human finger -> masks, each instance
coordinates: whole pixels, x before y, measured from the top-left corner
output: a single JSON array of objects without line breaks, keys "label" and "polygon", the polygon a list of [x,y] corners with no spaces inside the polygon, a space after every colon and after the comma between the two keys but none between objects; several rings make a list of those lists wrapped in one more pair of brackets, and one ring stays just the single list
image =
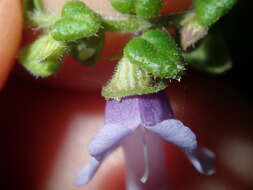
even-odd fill
[{"label": "human finger", "polygon": [[0,55],[1,59],[0,64],[0,89],[2,88],[12,67],[14,63],[15,56],[16,56],[19,45],[21,39],[22,29],[22,21],[21,2],[17,1],[1,0],[0,3],[0,32],[1,30],[0,39]]}]

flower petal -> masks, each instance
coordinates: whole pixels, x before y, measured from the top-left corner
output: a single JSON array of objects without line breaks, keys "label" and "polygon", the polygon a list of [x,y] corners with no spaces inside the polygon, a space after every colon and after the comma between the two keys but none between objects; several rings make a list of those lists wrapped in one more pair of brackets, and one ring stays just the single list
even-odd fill
[{"label": "flower petal", "polygon": [[76,185],[79,186],[85,185],[89,183],[89,182],[95,174],[102,162],[108,154],[114,150],[120,143],[123,138],[129,135],[132,131],[132,130],[126,127],[123,127],[119,125],[111,124],[106,124],[97,134],[89,145],[88,149],[90,154],[92,158],[91,162],[78,173],[76,180]]},{"label": "flower petal", "polygon": [[90,154],[91,155],[97,159],[100,160],[100,157],[103,157],[108,153],[115,149],[119,144],[122,139],[127,136],[132,132],[132,130],[126,127],[122,127],[121,125],[111,124],[106,124],[97,134],[89,145],[88,149]]},{"label": "flower petal", "polygon": [[195,151],[191,152],[185,152],[188,158],[196,169],[197,170],[201,173],[207,175],[211,175],[215,173],[215,169],[214,164],[215,155],[213,152],[206,148],[202,148],[198,147]]},{"label": "flower petal", "polygon": [[177,146],[185,151],[189,152],[197,148],[197,142],[195,134],[187,127],[183,125],[183,123],[177,120],[173,119],[168,119],[170,120],[165,120],[161,122],[156,125],[151,127],[145,126],[145,128],[153,132],[163,138],[164,140],[169,142]]},{"label": "flower petal", "polygon": [[200,173],[208,175],[212,175],[215,172],[214,163],[215,154],[209,150],[205,148],[200,148],[198,147],[196,137],[194,133],[187,127],[183,125],[183,123],[177,120],[173,119],[168,119],[170,120],[165,120],[152,127],[145,126],[145,129],[146,128],[151,131],[158,135],[166,141],[167,141],[181,148],[193,165]]},{"label": "flower petal", "polygon": [[95,174],[98,168],[100,167],[102,160],[99,160],[101,161],[94,159],[96,158],[92,158],[92,159],[88,165],[81,169],[77,175],[76,180],[76,186],[80,187],[81,186],[88,184],[89,182]]}]

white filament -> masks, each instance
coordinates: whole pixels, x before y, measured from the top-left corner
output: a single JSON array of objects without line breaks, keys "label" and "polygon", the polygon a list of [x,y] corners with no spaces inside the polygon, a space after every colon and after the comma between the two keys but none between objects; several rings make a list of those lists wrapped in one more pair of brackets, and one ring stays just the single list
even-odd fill
[{"label": "white filament", "polygon": [[145,128],[143,128],[143,152],[144,156],[143,154],[144,158],[144,172],[143,177],[139,180],[143,183],[146,183],[149,177],[149,166],[148,151],[147,143],[146,141]]}]

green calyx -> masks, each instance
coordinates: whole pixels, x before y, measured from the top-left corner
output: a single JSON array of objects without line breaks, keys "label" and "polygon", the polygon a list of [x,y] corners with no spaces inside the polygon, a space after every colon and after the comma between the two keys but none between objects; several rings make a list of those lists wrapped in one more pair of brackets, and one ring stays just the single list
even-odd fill
[{"label": "green calyx", "polygon": [[56,41],[50,34],[45,34],[38,39],[32,44],[22,49],[19,56],[19,62],[32,74],[37,77],[44,77],[49,76],[59,71],[60,67],[61,67],[61,63],[63,56],[67,53],[68,49],[67,48],[63,42]]},{"label": "green calyx", "polygon": [[130,14],[135,14],[140,16],[146,19],[149,19],[154,17],[158,15],[163,4],[162,0],[111,0],[111,3],[114,8],[120,12]]},{"label": "green calyx", "polygon": [[72,1],[65,3],[61,13],[62,18],[55,22],[55,23],[52,27],[52,36],[53,36],[55,40],[62,41],[73,41],[84,38],[90,37],[96,34],[100,28],[101,26],[101,20],[100,16],[90,9],[83,3],[80,1],[76,0],[72,0]]},{"label": "green calyx", "polygon": [[201,24],[205,26],[209,26],[215,23],[216,22],[231,9],[236,4],[237,0],[194,0],[194,4],[196,16],[196,20]]},{"label": "green calyx", "polygon": [[177,46],[173,38],[168,33],[161,30],[149,30],[139,37],[133,39],[125,46],[124,51],[124,56],[129,59],[131,63],[135,64],[153,75],[154,77],[170,79],[180,79],[182,74],[185,69],[183,62],[183,58],[181,52]]},{"label": "green calyx", "polygon": [[121,32],[141,32],[146,30],[152,26],[151,23],[144,19],[140,17],[132,15],[128,15],[126,16],[117,18],[111,17],[107,17],[103,19],[103,26],[104,26],[106,30],[118,32],[120,31]]},{"label": "green calyx", "polygon": [[157,92],[166,88],[167,87],[165,82],[164,81],[160,79],[156,79],[150,74],[136,65],[131,63],[127,58],[123,57],[118,64],[114,74],[111,79],[105,87],[103,87],[102,91],[102,95],[107,99],[115,99],[119,100],[124,97],[128,96],[135,95],[147,94]]}]

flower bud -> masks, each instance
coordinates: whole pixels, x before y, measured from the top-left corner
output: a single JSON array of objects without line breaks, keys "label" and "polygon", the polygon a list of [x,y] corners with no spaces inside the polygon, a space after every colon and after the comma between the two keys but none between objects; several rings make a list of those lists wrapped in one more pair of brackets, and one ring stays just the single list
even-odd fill
[{"label": "flower bud", "polygon": [[137,65],[155,77],[161,78],[172,79],[180,79],[183,72],[185,70],[183,62],[183,58],[180,50],[177,46],[174,40],[170,34],[164,31],[160,30],[149,30],[139,37],[137,37],[128,42],[124,49],[124,56],[128,58],[132,63]]},{"label": "flower bud", "polygon": [[181,46],[183,50],[186,50],[192,46],[193,46],[200,40],[207,35],[208,30],[209,29],[201,25],[198,22],[194,21],[193,21],[186,24],[181,28],[180,33],[180,38]]},{"label": "flower bud", "polygon": [[38,39],[33,43],[27,47],[23,48],[20,53],[19,58],[20,63],[32,74],[38,77],[45,77],[53,74],[59,71],[61,65],[61,61],[63,57],[67,52],[67,48],[63,42],[61,42],[54,40],[52,36],[49,34],[45,34]]}]

